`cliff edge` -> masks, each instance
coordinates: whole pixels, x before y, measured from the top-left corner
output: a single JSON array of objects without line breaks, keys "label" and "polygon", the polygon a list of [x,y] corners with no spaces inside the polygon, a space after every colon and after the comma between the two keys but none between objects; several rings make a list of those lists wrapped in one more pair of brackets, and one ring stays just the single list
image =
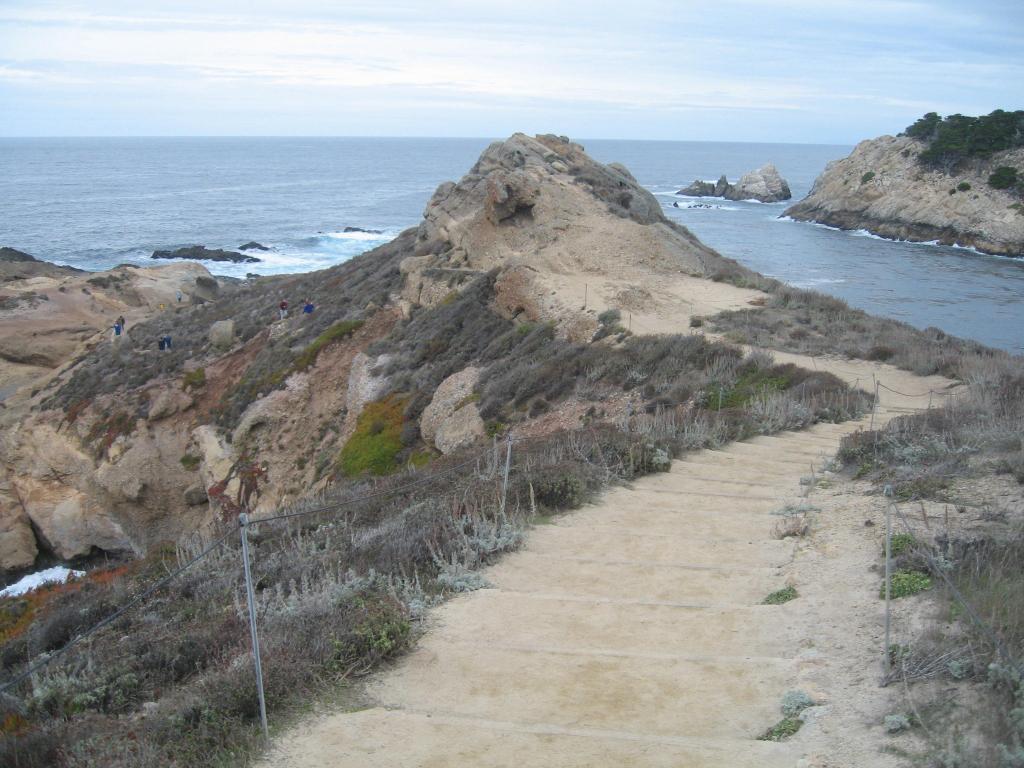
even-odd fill
[{"label": "cliff edge", "polygon": [[929,147],[925,141],[907,136],[884,136],[861,142],[848,157],[830,163],[816,181],[807,197],[785,211],[784,215],[796,220],[813,222],[848,230],[862,229],[885,238],[971,247],[985,253],[1024,258],[1024,205],[1016,191],[996,189],[989,185],[989,177],[1000,167],[1024,168],[1024,149],[1017,148],[962,162],[951,174],[920,163],[918,156]]}]

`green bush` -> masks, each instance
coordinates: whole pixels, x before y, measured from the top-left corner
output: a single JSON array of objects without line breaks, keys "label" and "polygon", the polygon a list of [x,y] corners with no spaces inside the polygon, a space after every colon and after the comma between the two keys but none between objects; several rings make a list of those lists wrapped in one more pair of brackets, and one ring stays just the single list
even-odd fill
[{"label": "green bush", "polygon": [[861,178],[861,183],[863,184],[868,182],[872,180],[876,175],[874,171],[868,171],[863,174]]},{"label": "green bush", "polygon": [[1016,168],[1009,166],[1000,166],[989,176],[988,181],[989,186],[995,189],[1002,190],[1009,189],[1015,186],[1018,180],[1018,172]]},{"label": "green bush", "polygon": [[603,325],[608,326],[613,326],[619,323],[621,319],[621,311],[615,308],[611,308],[602,312],[598,315],[598,322]]},{"label": "green bush", "polygon": [[180,459],[181,464],[187,471],[196,471],[200,465],[201,459],[196,455],[185,453]]},{"label": "green bush", "polygon": [[798,732],[803,724],[799,718],[795,717],[786,717],[770,728],[758,737],[758,740],[775,742],[784,741]]},{"label": "green bush", "polygon": [[970,183],[963,181],[957,184],[956,189],[961,192],[965,192],[970,191],[971,187]]},{"label": "green bush", "polygon": [[785,603],[797,598],[798,593],[795,587],[791,586],[786,587],[771,593],[762,601],[762,604],[769,605],[777,605]]},{"label": "green bush", "polygon": [[567,470],[563,470],[540,476],[534,482],[534,490],[536,502],[546,508],[554,510],[579,508],[586,500],[586,490],[584,482],[581,478]]},{"label": "green bush", "polygon": [[[896,599],[911,596],[928,589],[932,586],[932,580],[928,575],[920,571],[912,570],[898,570],[891,575],[891,598]],[[885,599],[885,585],[884,580],[879,591],[879,597]]]}]

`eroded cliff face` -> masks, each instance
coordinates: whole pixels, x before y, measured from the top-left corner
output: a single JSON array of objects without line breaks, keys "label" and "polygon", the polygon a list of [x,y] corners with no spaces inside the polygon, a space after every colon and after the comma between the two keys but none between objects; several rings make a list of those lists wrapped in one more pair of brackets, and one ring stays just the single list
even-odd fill
[{"label": "eroded cliff face", "polygon": [[972,247],[986,253],[1024,258],[1024,204],[1012,193],[991,188],[986,181],[995,168],[1004,165],[1024,168],[1024,149],[998,153],[985,160],[968,160],[952,175],[925,168],[917,160],[917,156],[926,146],[922,141],[906,137],[885,136],[860,143],[848,157],[830,163],[816,181],[809,195],[783,214],[799,221],[810,221],[844,229],[862,229],[886,238]]},{"label": "eroded cliff face", "polygon": [[[622,166],[598,164],[567,139],[518,135],[490,146],[463,179],[441,185],[428,204],[421,225],[370,253],[323,272],[235,284],[204,298],[202,307],[174,307],[175,351],[166,355],[148,344],[116,342],[104,329],[121,312],[146,337],[164,326],[159,319],[137,326],[172,301],[181,284],[155,276],[175,275],[194,286],[203,268],[189,264],[139,270],[85,293],[77,284],[60,293],[97,309],[83,341],[56,354],[45,378],[19,390],[18,405],[5,410],[2,433],[4,485],[0,486],[0,572],[30,567],[40,551],[64,560],[100,551],[140,555],[216,519],[233,517],[241,506],[260,513],[319,490],[335,475],[341,450],[352,439],[364,409],[395,391],[392,354],[402,344],[405,325],[432,308],[444,307],[482,275],[494,273],[487,311],[502,321],[548,323],[565,339],[590,343],[598,327],[597,313],[610,305],[628,309],[639,296],[647,309],[664,301],[666,317],[684,330],[689,316],[707,311],[688,288],[694,283],[716,286],[718,307],[742,306],[755,292],[701,279],[736,267],[664,217],[659,203]],[[486,429],[472,394],[482,371],[469,359],[430,382],[398,393],[411,420],[401,438],[421,451],[448,453],[480,439]],[[278,320],[276,306],[281,297],[294,303],[312,297],[317,312]],[[23,330],[26,315],[0,319]],[[113,305],[106,296],[115,289],[123,299]],[[94,274],[51,279],[96,280]],[[406,379],[416,360],[402,360]]]}]

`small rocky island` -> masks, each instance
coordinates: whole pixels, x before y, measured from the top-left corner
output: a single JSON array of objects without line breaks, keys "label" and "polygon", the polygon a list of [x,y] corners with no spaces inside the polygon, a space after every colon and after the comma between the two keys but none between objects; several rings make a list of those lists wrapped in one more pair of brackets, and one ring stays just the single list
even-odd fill
[{"label": "small rocky island", "polygon": [[781,176],[773,164],[769,163],[756,170],[743,175],[736,184],[731,184],[723,174],[716,183],[698,180],[676,193],[684,196],[707,197],[718,197],[734,201],[753,200],[764,203],[778,202],[791,199],[792,195],[788,183]]},{"label": "small rocky island", "polygon": [[985,253],[1024,258],[1024,111],[1012,112],[998,111],[979,117],[925,115],[898,136],[883,136],[861,142],[848,157],[830,163],[816,181],[807,197],[784,212],[784,216],[849,230],[864,230],[885,238],[971,247]]},{"label": "small rocky island", "polygon": [[[220,249],[209,249],[201,245],[194,245],[172,250],[156,250],[150,258],[168,260],[172,259],[195,260],[200,260],[220,262],[247,263],[257,263],[261,260],[253,256]],[[251,243],[246,246],[260,245]]]}]

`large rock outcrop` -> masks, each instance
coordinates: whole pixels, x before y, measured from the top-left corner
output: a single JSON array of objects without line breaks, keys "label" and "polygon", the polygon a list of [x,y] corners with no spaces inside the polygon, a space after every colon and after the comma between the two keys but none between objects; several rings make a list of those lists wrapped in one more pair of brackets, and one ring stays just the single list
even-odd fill
[{"label": "large rock outcrop", "polygon": [[504,287],[502,309],[510,316],[553,321],[565,336],[589,339],[596,327],[595,318],[581,315],[578,307],[567,305],[552,288],[552,275],[593,274],[611,278],[641,280],[667,274],[707,275],[720,264],[721,257],[701,244],[689,231],[667,220],[657,199],[618,164],[604,165],[591,159],[578,144],[549,134],[532,138],[518,133],[506,141],[493,143],[461,181],[441,184],[429,202],[417,232],[415,252],[401,263],[404,280],[402,298],[411,305],[436,305],[473,275],[499,268]]},{"label": "large rock outcrop", "polygon": [[745,201],[754,200],[764,203],[779,202],[791,199],[791,191],[787,182],[781,176],[773,164],[769,163],[756,170],[744,174],[736,184],[731,184],[723,174],[715,183],[697,180],[677,193],[684,196],[719,197],[735,201]]},{"label": "large rock outcrop", "polygon": [[922,166],[916,157],[927,146],[915,138],[884,136],[859,143],[848,157],[829,163],[806,197],[783,214],[799,221],[809,221],[849,230],[864,230],[886,238],[972,247],[982,252],[1024,258],[1024,205],[1012,192],[993,189],[986,181],[996,167],[1006,165],[1024,169],[1024,150],[1018,149],[997,153],[988,159],[967,161],[952,175]]}]

